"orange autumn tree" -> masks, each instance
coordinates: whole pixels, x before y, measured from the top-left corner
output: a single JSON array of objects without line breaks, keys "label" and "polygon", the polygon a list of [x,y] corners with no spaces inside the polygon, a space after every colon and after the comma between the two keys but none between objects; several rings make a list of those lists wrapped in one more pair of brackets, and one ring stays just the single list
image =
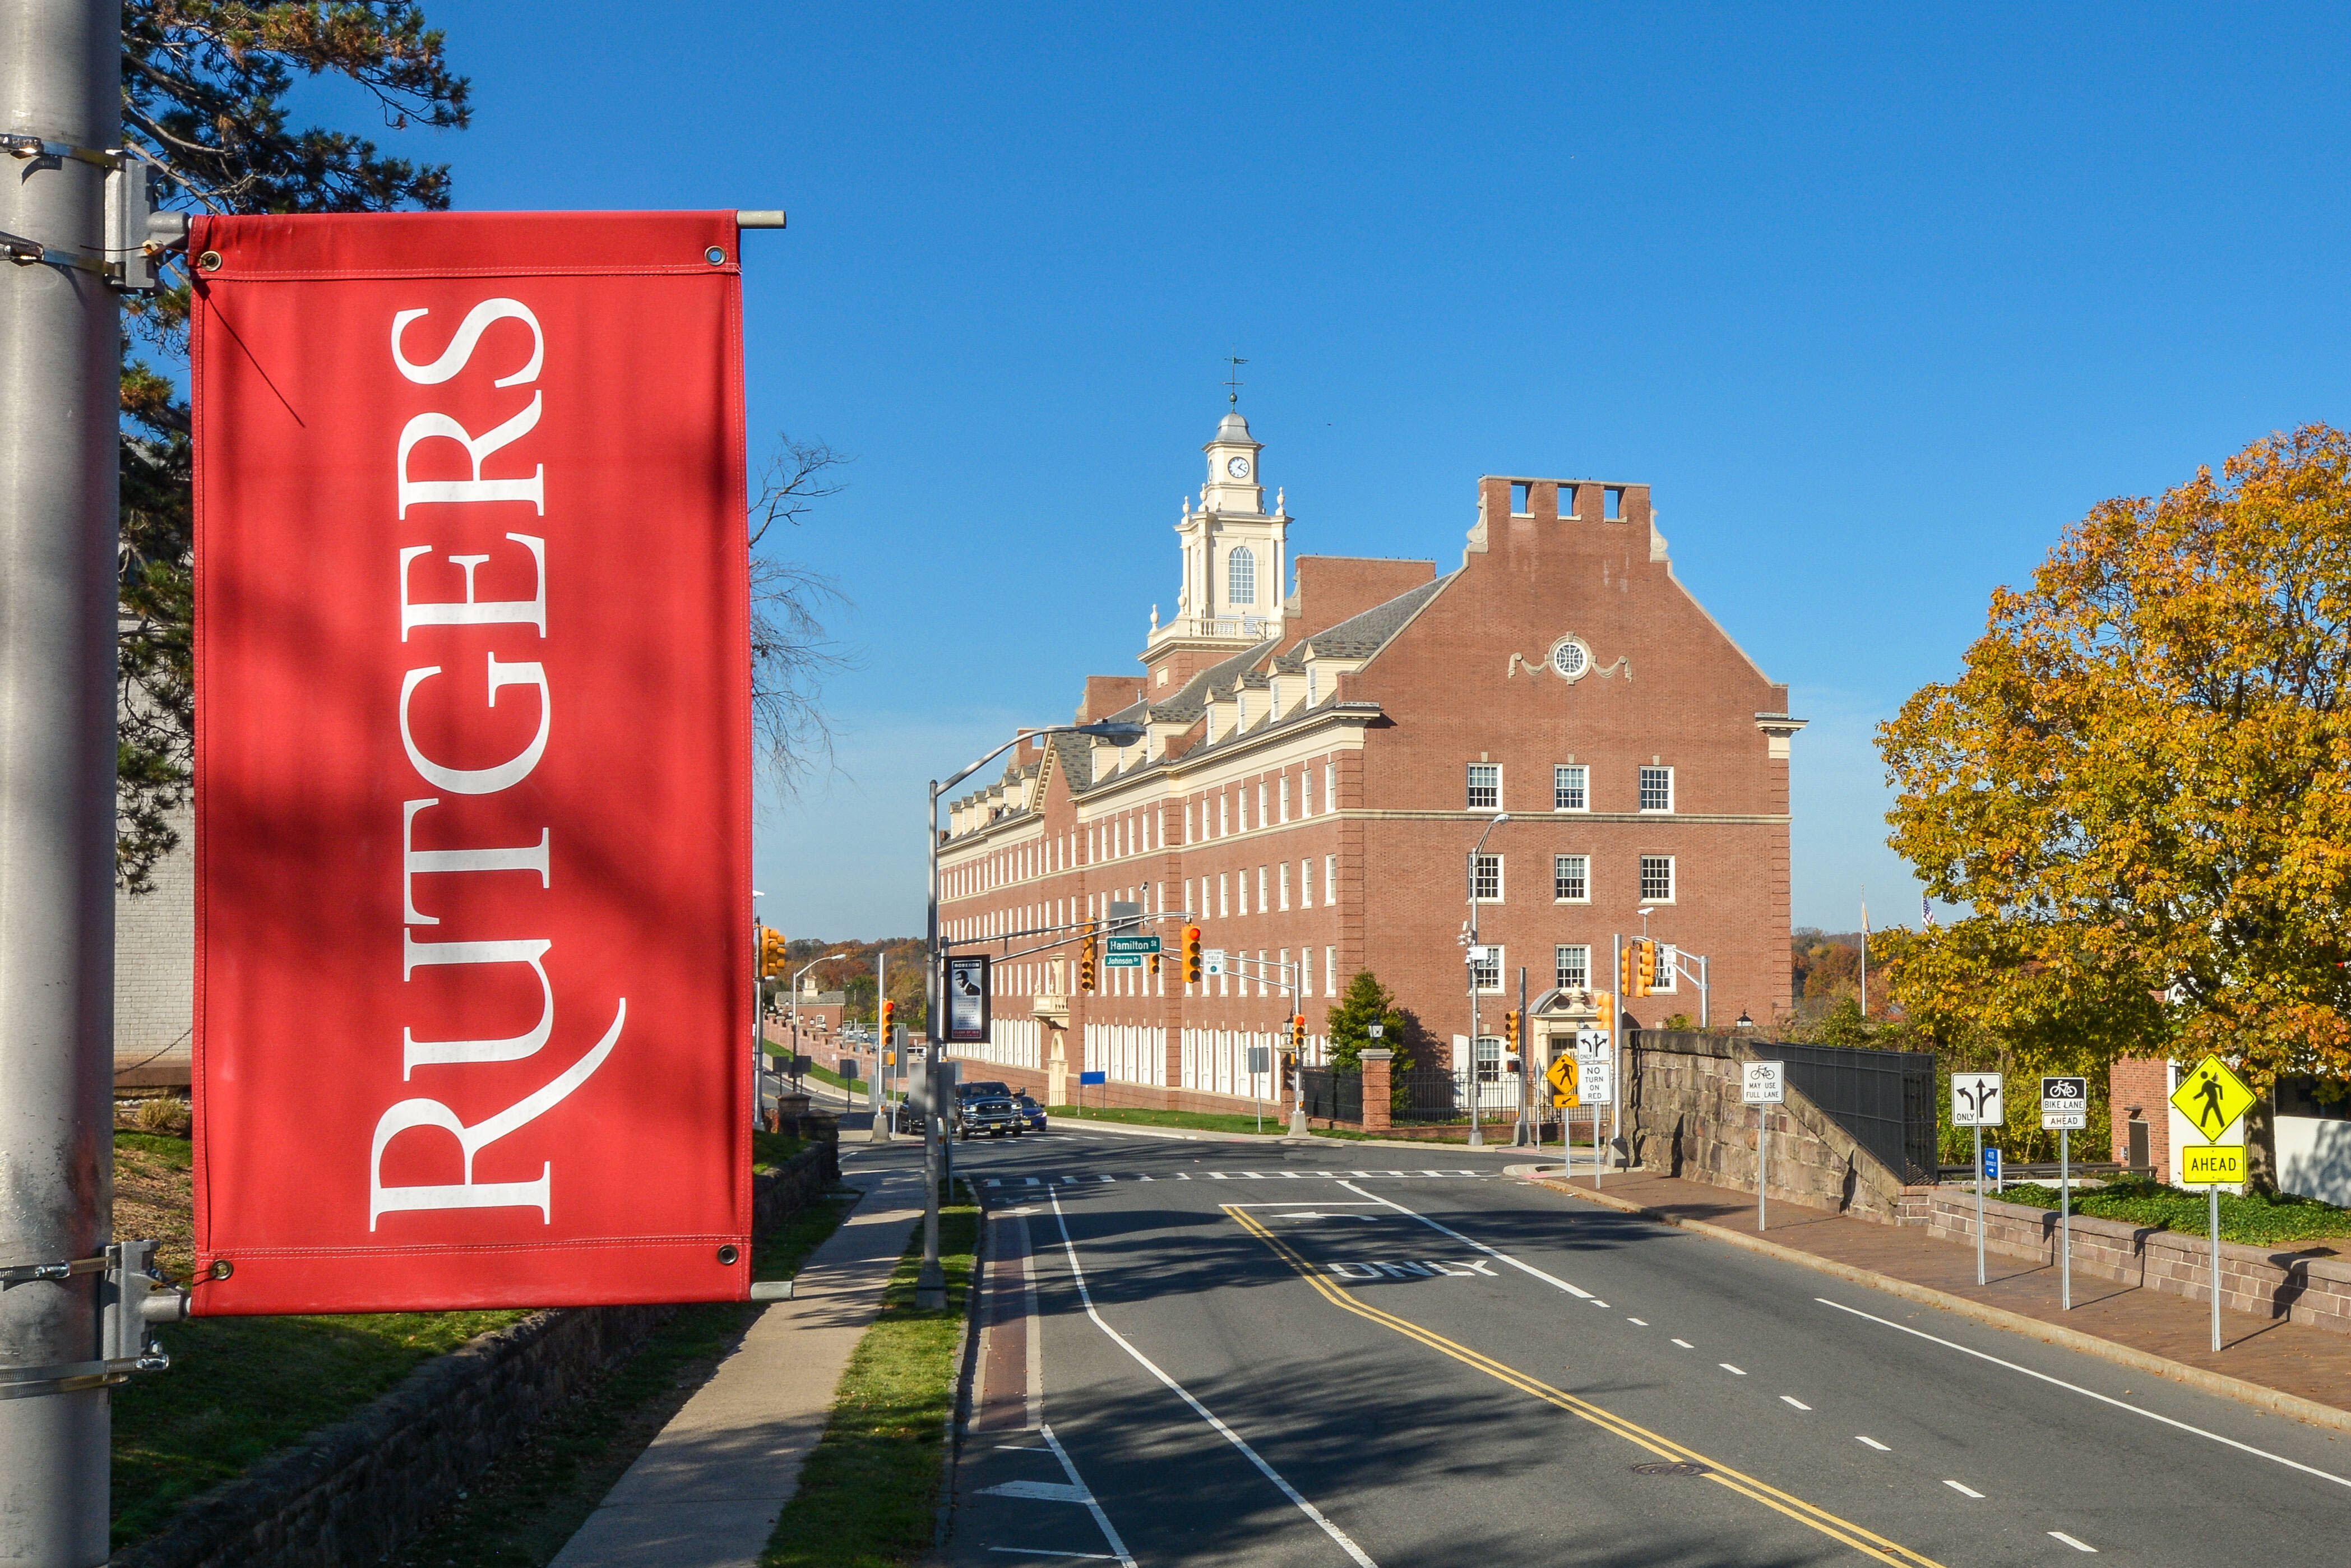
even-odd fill
[{"label": "orange autumn tree", "polygon": [[[2024,591],[2000,589],[1958,680],[1920,689],[1877,737],[1897,793],[1891,841],[1938,897],[1970,912],[1949,926],[1900,937],[1888,978],[1911,1015],[1938,1033],[1977,1031],[2089,1068],[2127,1052],[2187,1059],[2210,1050],[2234,1060],[2258,1091],[2283,1074],[2351,1078],[2351,434],[2317,425],[2265,439],[2159,497],[2108,500],[2067,531]],[[2266,1098],[2249,1122],[2255,1185],[2275,1185]]]}]

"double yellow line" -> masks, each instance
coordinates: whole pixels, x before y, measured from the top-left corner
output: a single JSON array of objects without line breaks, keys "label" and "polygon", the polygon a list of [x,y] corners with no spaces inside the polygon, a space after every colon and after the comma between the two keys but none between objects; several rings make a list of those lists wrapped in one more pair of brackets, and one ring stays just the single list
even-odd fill
[{"label": "double yellow line", "polygon": [[1442,1353],[1510,1386],[1576,1416],[1660,1458],[1704,1466],[1706,1478],[1894,1568],[1943,1568],[1935,1561],[1578,1397],[1530,1376],[1417,1324],[1366,1304],[1332,1282],[1308,1260],[1244,1209],[1225,1206],[1226,1213],[1280,1256],[1331,1303]]}]

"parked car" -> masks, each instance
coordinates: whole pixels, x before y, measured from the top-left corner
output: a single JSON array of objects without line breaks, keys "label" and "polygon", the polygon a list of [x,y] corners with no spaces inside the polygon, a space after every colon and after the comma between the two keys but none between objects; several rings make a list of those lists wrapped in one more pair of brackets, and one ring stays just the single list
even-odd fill
[{"label": "parked car", "polygon": [[1025,1123],[1008,1094],[967,1096],[961,1103],[956,1120],[956,1133],[966,1141],[984,1133],[992,1137],[1008,1134],[1018,1137],[1025,1131]]},{"label": "parked car", "polygon": [[1043,1132],[1047,1130],[1047,1117],[1043,1107],[1029,1094],[1021,1093],[1015,1097],[1014,1107],[1022,1118],[1025,1131]]}]

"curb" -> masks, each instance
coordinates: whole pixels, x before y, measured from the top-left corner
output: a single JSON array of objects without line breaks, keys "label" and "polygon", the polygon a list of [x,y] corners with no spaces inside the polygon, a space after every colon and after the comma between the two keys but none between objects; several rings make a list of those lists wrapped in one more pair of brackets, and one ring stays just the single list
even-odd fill
[{"label": "curb", "polygon": [[1324,1148],[1373,1147],[1447,1151],[1480,1156],[1518,1153],[1516,1146],[1498,1144],[1473,1148],[1464,1145],[1422,1140],[1385,1140],[1314,1137],[1301,1140],[1281,1133],[1262,1134],[1155,1128],[1111,1122],[1065,1118],[1053,1122],[1054,1130],[1079,1125],[1090,1131],[1112,1132],[1134,1136],[1182,1140]]},{"label": "curb", "polygon": [[2179,1382],[2199,1390],[2319,1427],[2351,1432],[2351,1412],[2135,1349],[2104,1338],[1887,1275],[1875,1272],[1703,1221],[1685,1219],[1608,1194],[1573,1186],[1534,1173],[1554,1167],[1529,1166],[1510,1168],[1505,1174],[1599,1206],[1691,1232],[2029,1337]]}]

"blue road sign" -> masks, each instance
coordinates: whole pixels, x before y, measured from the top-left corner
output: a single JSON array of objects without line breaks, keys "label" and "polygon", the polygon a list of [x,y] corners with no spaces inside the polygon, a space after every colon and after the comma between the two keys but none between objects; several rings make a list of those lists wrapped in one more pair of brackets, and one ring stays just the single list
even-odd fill
[{"label": "blue road sign", "polygon": [[1993,1146],[1986,1146],[1983,1150],[1983,1164],[1980,1178],[1998,1186],[2001,1180],[2001,1150]]},{"label": "blue road sign", "polygon": [[1106,1084],[1107,1079],[1106,1071],[1082,1071],[1080,1076],[1081,1085]]}]

